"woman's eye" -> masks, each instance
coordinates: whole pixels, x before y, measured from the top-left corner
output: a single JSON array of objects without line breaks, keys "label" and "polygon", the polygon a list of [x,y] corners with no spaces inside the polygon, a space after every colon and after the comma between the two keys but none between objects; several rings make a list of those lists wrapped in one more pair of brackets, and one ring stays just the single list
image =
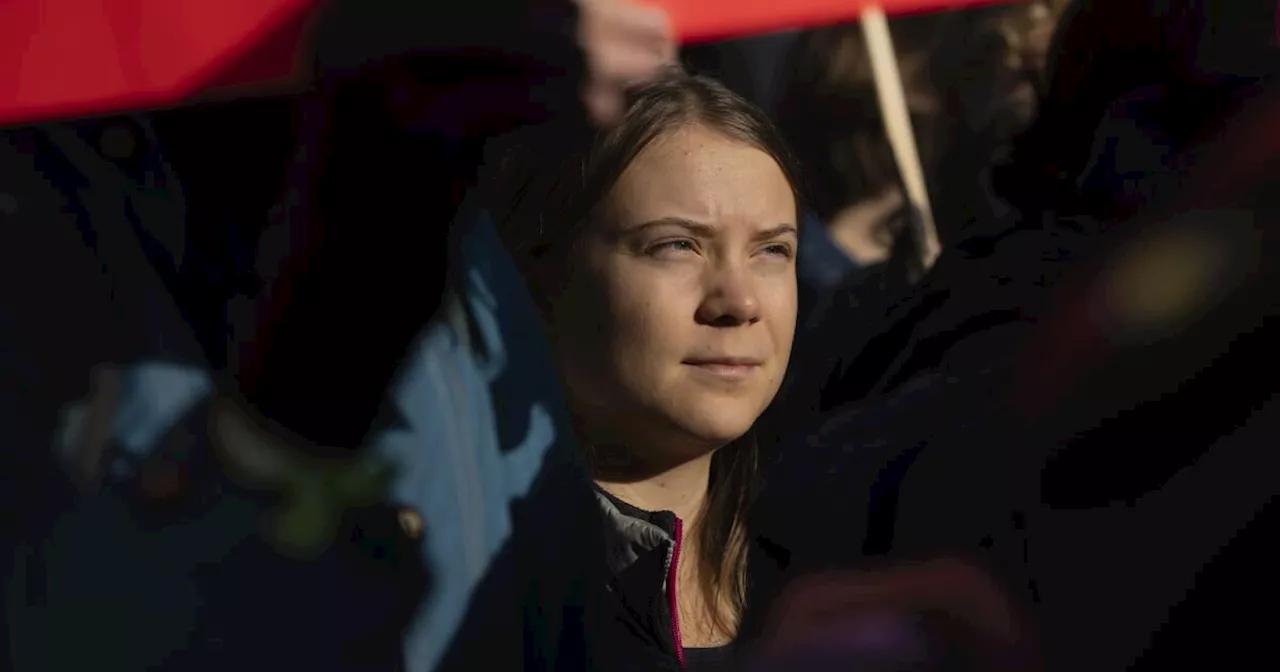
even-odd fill
[{"label": "woman's eye", "polygon": [[688,252],[696,252],[696,246],[692,240],[679,239],[660,242],[652,246],[648,250],[648,254],[655,256],[671,254],[678,254]]},{"label": "woman's eye", "polygon": [[793,255],[793,251],[790,245],[780,243],[776,244],[771,244],[765,247],[763,251],[766,255],[775,256],[790,259]]}]

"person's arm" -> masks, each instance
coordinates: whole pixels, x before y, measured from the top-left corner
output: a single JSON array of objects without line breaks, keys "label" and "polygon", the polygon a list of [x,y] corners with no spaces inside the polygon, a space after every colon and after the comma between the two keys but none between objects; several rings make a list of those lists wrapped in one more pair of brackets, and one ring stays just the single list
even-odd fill
[{"label": "person's arm", "polygon": [[326,445],[356,445],[364,438],[388,383],[412,339],[435,312],[448,277],[447,229],[462,195],[473,183],[487,139],[524,125],[567,114],[606,123],[610,118],[610,91],[621,96],[622,86],[657,69],[674,51],[665,17],[622,0],[582,0],[572,3],[484,0],[464,6],[382,1],[337,4],[317,40],[322,82],[295,178],[283,200],[283,241],[271,254],[282,260],[258,314],[261,321],[241,376],[250,399],[264,414],[309,440]]}]

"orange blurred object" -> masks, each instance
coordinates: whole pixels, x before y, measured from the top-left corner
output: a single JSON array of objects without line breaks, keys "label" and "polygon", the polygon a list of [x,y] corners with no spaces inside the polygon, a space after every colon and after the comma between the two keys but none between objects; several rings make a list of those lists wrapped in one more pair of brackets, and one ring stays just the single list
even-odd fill
[{"label": "orange blurred object", "polygon": [[[289,81],[299,70],[307,22],[322,0],[5,0],[0,3],[0,125],[178,105],[198,95],[230,88],[224,95],[236,96],[243,86],[270,86]],[[683,42],[696,42],[854,20],[872,0],[649,0],[669,11],[678,38]],[[1010,0],[878,0],[888,15],[962,8]]]},{"label": "orange blurred object", "polygon": [[[892,669],[936,669],[931,666],[918,667],[924,661],[914,660],[912,629],[936,646],[958,645],[980,669],[995,672],[1034,672],[1041,669],[1035,636],[1029,623],[995,579],[977,565],[955,558],[943,558],[922,562],[901,564],[876,571],[839,571],[798,577],[779,598],[766,624],[761,659],[775,661],[764,669],[788,669],[776,664],[808,648],[830,648],[821,641],[834,638],[845,650],[852,669],[860,651],[864,654],[884,645],[906,656]],[[949,635],[936,627],[944,622],[959,628]],[[928,614],[943,618],[932,627],[923,623]]]}]

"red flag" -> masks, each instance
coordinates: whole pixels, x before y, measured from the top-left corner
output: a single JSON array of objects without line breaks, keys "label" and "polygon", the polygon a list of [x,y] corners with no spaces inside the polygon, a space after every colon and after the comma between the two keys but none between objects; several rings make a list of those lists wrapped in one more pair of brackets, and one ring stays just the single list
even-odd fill
[{"label": "red flag", "polygon": [[235,74],[229,83],[259,83],[288,75],[294,69],[293,56],[307,12],[316,6],[316,0],[8,0],[0,3],[0,124],[172,105],[222,82],[228,72]]},{"label": "red flag", "polygon": [[[305,25],[322,0],[1,0],[0,5],[0,125],[174,105],[223,86],[276,84],[296,73]],[[856,18],[872,0],[647,0],[667,9],[681,41],[700,41],[840,22]],[[1010,0],[877,0],[888,15],[959,8]]]}]

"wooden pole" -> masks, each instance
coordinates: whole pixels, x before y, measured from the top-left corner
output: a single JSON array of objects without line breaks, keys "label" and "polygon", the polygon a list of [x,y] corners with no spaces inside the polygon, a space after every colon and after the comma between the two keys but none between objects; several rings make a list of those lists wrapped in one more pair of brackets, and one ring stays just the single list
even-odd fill
[{"label": "wooden pole", "polygon": [[923,170],[906,101],[903,84],[885,13],[880,6],[872,6],[863,11],[860,23],[866,40],[883,123],[905,186],[907,199],[912,211],[910,221],[916,237],[919,261],[924,272],[931,268],[941,249],[935,226]]}]

